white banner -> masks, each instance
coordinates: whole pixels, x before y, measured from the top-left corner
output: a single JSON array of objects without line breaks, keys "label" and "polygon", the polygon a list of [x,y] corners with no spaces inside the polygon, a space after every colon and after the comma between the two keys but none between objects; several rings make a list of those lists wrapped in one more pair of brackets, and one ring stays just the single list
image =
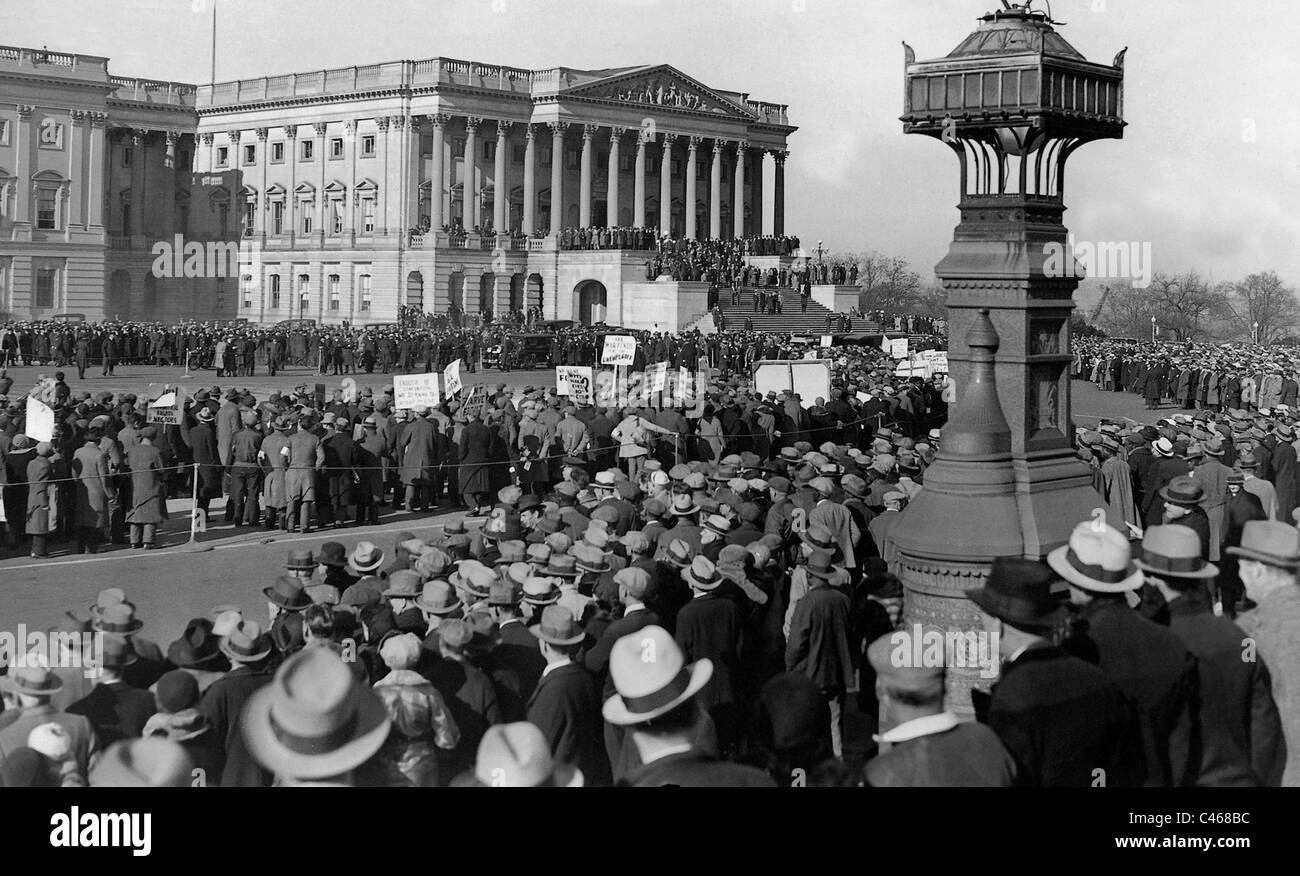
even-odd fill
[{"label": "white banner", "polygon": [[649,366],[646,371],[647,391],[650,393],[661,392],[666,388],[667,370],[667,362],[657,362]]},{"label": "white banner", "polygon": [[570,366],[562,365],[555,367],[557,396],[575,396],[580,393],[574,391],[579,389],[587,401],[580,403],[589,403],[591,398],[593,374],[590,366]]},{"label": "white banner", "polygon": [[636,339],[629,335],[605,335],[600,365],[608,365],[629,366],[633,364],[636,346]]},{"label": "white banner", "polygon": [[29,396],[26,406],[25,434],[35,442],[52,442],[55,418],[53,409],[39,400]]},{"label": "white banner", "polygon": [[820,346],[824,348],[829,348],[833,346],[833,335],[821,335]]},{"label": "white banner", "polygon": [[461,377],[461,368],[463,360],[459,358],[451,363],[443,370],[445,393],[449,399],[459,393],[463,387],[463,383]]},{"label": "white banner", "polygon": [[147,413],[147,422],[162,425],[179,425],[181,418],[182,407],[178,402],[178,394],[174,391],[170,391],[163,394],[157,399],[149,403]]},{"label": "white banner", "polygon": [[907,338],[901,338],[897,339],[889,339],[890,356],[895,359],[906,359],[909,354],[909,342]]},{"label": "white banner", "polygon": [[395,409],[405,409],[410,410],[420,406],[433,407],[439,403],[440,399],[437,376],[436,372],[426,374],[394,375],[393,380]]},{"label": "white banner", "polygon": [[947,353],[942,351],[928,350],[920,354],[923,360],[929,364],[932,373],[949,373]]}]

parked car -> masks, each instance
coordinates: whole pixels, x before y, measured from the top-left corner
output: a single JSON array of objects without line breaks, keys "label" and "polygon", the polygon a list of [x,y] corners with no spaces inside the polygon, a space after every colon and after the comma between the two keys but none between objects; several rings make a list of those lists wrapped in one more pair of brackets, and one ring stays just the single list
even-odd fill
[{"label": "parked car", "polygon": [[[515,346],[515,367],[526,370],[538,368],[550,368],[554,366],[552,351],[555,335],[551,333],[531,333],[521,332],[507,334]],[[500,344],[494,344],[483,349],[482,356],[483,368],[500,367]]]}]

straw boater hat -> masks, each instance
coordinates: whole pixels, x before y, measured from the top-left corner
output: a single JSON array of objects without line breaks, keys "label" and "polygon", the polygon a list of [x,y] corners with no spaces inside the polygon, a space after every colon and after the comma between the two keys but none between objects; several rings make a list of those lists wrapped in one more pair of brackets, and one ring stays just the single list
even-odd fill
[{"label": "straw boater hat", "polygon": [[1092,520],[1079,523],[1073,531],[1068,543],[1050,552],[1047,558],[1048,565],[1069,583],[1088,591],[1102,593],[1121,593],[1139,589],[1143,581],[1142,572],[1132,563],[1129,540],[1106,523],[1104,510],[1095,509]]},{"label": "straw boater hat", "polygon": [[548,605],[542,612],[540,622],[536,625],[529,628],[531,633],[540,640],[555,645],[573,645],[581,643],[585,637],[585,633],[570,610],[560,605]]},{"label": "straw boater hat", "polygon": [[367,686],[360,683],[339,656],[328,648],[307,648],[290,657],[277,671],[274,680],[251,695],[241,720],[244,739],[256,760],[274,773],[300,779],[321,779],[345,773],[363,765],[383,746],[392,725],[382,700]]},{"label": "straw boater hat", "polygon": [[1294,571],[1300,568],[1300,529],[1277,521],[1249,521],[1243,528],[1240,547],[1227,547],[1226,552],[1244,559],[1256,561],[1279,568]]},{"label": "straw boater hat", "polygon": [[255,663],[267,657],[271,652],[272,647],[270,639],[257,622],[252,620],[241,620],[236,628],[231,631],[229,635],[223,638],[219,646],[222,653],[234,663]]},{"label": "straw boater hat", "polygon": [[[606,700],[602,709],[603,716],[610,724],[625,726],[647,722],[663,715],[689,700],[702,690],[713,675],[713,664],[707,657],[687,665],[680,648],[669,633],[661,626],[651,625],[619,639],[614,644],[609,657],[610,672],[617,694]],[[646,654],[653,654],[656,659],[646,660]]]},{"label": "straw boater hat", "polygon": [[1138,568],[1162,578],[1207,579],[1216,577],[1220,572],[1216,566],[1205,561],[1201,556],[1200,539],[1194,530],[1177,524],[1155,526],[1146,530],[1141,545],[1141,555],[1133,561]]},{"label": "straw boater hat", "polygon": [[361,575],[371,574],[380,567],[384,558],[384,551],[369,541],[363,541],[358,543],[348,559],[348,571]]},{"label": "straw boater hat", "polygon": [[582,773],[573,766],[553,760],[550,744],[539,728],[527,721],[490,726],[480,741],[474,767],[474,784],[479,786],[498,787],[582,787],[585,781]]}]

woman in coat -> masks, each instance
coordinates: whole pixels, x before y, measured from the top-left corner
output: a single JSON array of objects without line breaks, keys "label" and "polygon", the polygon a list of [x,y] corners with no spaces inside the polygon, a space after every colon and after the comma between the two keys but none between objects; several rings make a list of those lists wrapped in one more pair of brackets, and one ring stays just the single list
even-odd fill
[{"label": "woman in coat", "polygon": [[37,446],[35,457],[28,463],[26,472],[27,486],[26,531],[32,538],[32,558],[44,558],[48,556],[46,543],[48,534],[55,529],[54,522],[57,513],[54,507],[51,457],[54,453],[50,442],[40,442]]},{"label": "woman in coat", "polygon": [[133,548],[155,549],[156,527],[166,519],[166,475],[160,451],[152,443],[158,436],[157,426],[150,425],[140,429],[138,445],[128,451],[126,463],[131,473],[132,491],[132,506],[127,514],[127,521],[130,525],[130,539]]},{"label": "woman in coat", "polygon": [[712,405],[706,405],[702,417],[699,422],[699,437],[701,444],[706,444],[712,452],[711,462],[721,460],[724,455],[725,440],[723,427],[721,421],[717,418],[715,410]]},{"label": "woman in coat", "polygon": [[71,475],[73,479],[73,526],[76,531],[79,553],[96,553],[104,529],[108,525],[112,502],[116,491],[110,477],[109,460],[99,445],[103,437],[101,428],[93,427],[86,434],[83,446],[74,452],[71,463]]}]

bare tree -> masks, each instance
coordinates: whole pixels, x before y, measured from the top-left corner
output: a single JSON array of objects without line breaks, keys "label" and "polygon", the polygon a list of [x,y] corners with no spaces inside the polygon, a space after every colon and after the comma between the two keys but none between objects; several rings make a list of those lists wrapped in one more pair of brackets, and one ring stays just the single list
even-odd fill
[{"label": "bare tree", "polygon": [[915,308],[921,288],[921,276],[913,271],[906,259],[874,251],[869,253],[857,253],[841,257],[846,261],[855,262],[859,265],[858,281],[862,289],[859,306],[862,312],[878,310],[883,312],[882,322],[887,325],[895,313],[912,312]]},{"label": "bare tree", "polygon": [[1154,274],[1149,288],[1142,292],[1150,301],[1160,327],[1173,335],[1173,339],[1180,341],[1202,341],[1211,339],[1213,323],[1224,318],[1230,313],[1226,283],[1212,287],[1193,270],[1177,275]]},{"label": "bare tree", "polygon": [[1255,337],[1255,330],[1257,325],[1257,343],[1269,344],[1291,335],[1300,322],[1300,305],[1294,288],[1285,286],[1276,273],[1271,271],[1252,274],[1229,288],[1227,321],[1232,335],[1237,338]]},{"label": "bare tree", "polygon": [[1127,337],[1141,339],[1149,338],[1151,333],[1150,318],[1153,313],[1152,300],[1140,290],[1134,289],[1130,281],[1117,281],[1108,285],[1096,316],[1088,320],[1113,337]]}]

